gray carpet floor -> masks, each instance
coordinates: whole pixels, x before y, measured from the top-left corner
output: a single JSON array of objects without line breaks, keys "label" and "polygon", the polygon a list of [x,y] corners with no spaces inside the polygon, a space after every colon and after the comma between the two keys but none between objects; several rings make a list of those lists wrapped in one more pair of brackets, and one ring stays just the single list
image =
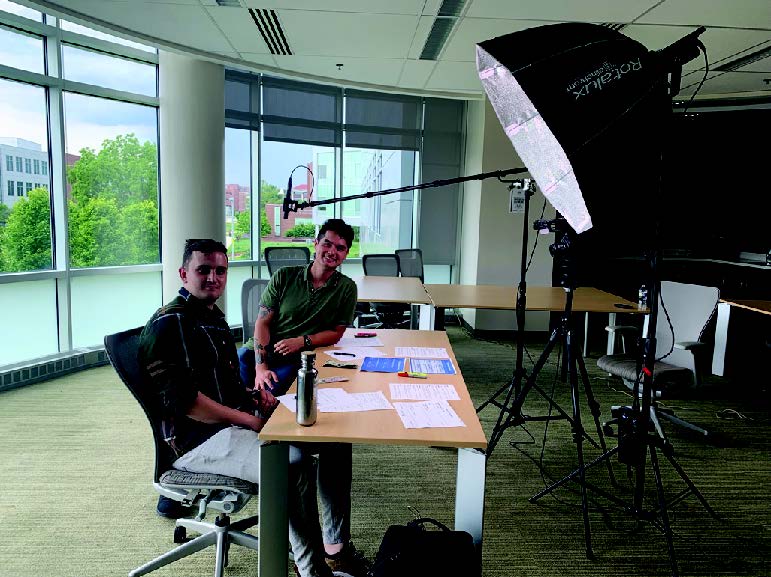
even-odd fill
[{"label": "gray carpet floor", "polygon": [[[151,486],[152,440],[144,415],[108,365],[0,395],[0,577],[86,577],[119,576],[172,547],[173,522],[154,515],[156,496]],[[640,527],[618,507],[596,496],[591,499],[590,523],[595,560],[586,559],[579,493],[567,486],[531,505],[527,500],[551,478],[558,479],[576,468],[576,449],[566,422],[554,422],[548,428],[541,422],[507,430],[488,462],[483,563],[485,577],[520,576],[667,576],[672,572],[663,535],[649,523]],[[759,382],[747,379],[737,382],[711,378],[700,393],[663,402],[683,417],[719,434],[712,444],[665,423],[677,460],[721,518],[714,520],[693,496],[677,504],[671,512],[675,548],[681,576],[768,576],[771,547],[771,432],[767,399],[758,398]],[[411,519],[411,508],[452,525],[456,453],[445,449],[374,446],[354,447],[353,536],[356,545],[372,558],[388,525]],[[477,405],[510,379],[515,361],[511,343],[494,343],[471,338],[459,329],[448,329],[464,378]],[[610,416],[610,406],[627,404],[630,400],[620,382],[608,379],[587,359],[590,381],[606,421]],[[203,576],[212,574],[213,553],[209,550],[153,573],[159,576]],[[554,354],[537,381],[567,411],[571,407],[568,387],[557,378]],[[588,479],[623,498],[631,497],[626,468],[615,459],[611,462],[622,487],[611,488],[605,467],[591,468]],[[256,554],[236,547],[231,554],[226,576],[256,576]],[[660,460],[665,491],[671,497],[685,486],[664,457]],[[524,409],[525,414],[544,414],[548,404],[535,393],[529,394]],[[490,407],[479,416],[488,435],[499,413]],[[646,505],[656,503],[650,467],[646,471]],[[584,403],[583,419],[594,435],[592,419]],[[585,444],[587,461],[601,454]],[[240,516],[257,512],[254,500]],[[534,358],[541,350],[536,343],[528,348]]]}]

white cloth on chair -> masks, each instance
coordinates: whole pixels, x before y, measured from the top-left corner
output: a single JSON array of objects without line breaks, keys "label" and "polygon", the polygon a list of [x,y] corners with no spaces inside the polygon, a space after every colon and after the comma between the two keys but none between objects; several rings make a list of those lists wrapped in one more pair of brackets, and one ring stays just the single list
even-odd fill
[{"label": "white cloth on chair", "polygon": [[231,426],[220,431],[176,460],[172,465],[176,469],[192,472],[221,474],[241,479],[257,484],[259,483],[259,453],[262,443],[254,430]]}]

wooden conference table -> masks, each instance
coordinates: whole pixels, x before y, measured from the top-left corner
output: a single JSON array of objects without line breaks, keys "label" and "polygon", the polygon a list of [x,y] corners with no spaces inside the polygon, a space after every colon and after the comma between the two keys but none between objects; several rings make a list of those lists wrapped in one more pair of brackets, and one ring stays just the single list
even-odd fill
[{"label": "wooden conference table", "polygon": [[735,299],[727,300],[721,299],[718,304],[717,311],[717,319],[715,333],[715,343],[713,355],[712,374],[723,376],[725,372],[725,358],[728,336],[728,331],[731,309],[733,307],[749,310],[760,314],[771,315],[771,301],[763,300],[741,300]]},{"label": "wooden conference table", "polygon": [[[377,334],[385,345],[378,350],[392,357],[396,346],[445,348],[456,369],[456,375],[429,375],[428,380],[401,378],[392,373],[375,373],[320,366],[330,358],[320,348],[317,353],[318,377],[343,376],[350,378],[348,382],[324,384],[320,387],[342,387],[348,392],[369,392],[381,390],[390,401],[389,383],[402,381],[406,383],[441,383],[454,385],[461,400],[449,402],[466,427],[406,429],[395,410],[368,411],[364,413],[319,413],[317,422],[308,428],[297,425],[294,414],[282,405],[278,407],[259,435],[262,440],[275,442],[262,447],[260,461],[258,576],[263,577],[287,576],[288,528],[286,503],[288,444],[303,442],[339,442],[359,444],[409,445],[454,447],[458,449],[457,480],[455,502],[455,528],[470,532],[481,553],[484,506],[486,439],[446,334],[439,331],[378,330]],[[349,329],[345,336],[352,336],[356,329]]]},{"label": "wooden conference table", "polygon": [[[516,310],[517,288],[509,285],[461,285],[427,284],[425,288],[435,309],[429,313],[434,317],[428,321],[437,329],[442,327],[445,308],[466,308],[508,310]],[[633,313],[648,314],[648,309],[622,298],[592,287],[579,287],[574,291],[572,311],[585,313],[585,324],[584,355],[587,355],[588,331],[588,313],[609,313],[609,324],[615,324],[615,313]],[[562,287],[527,286],[526,310],[555,312],[564,310],[567,295]],[[612,353],[612,336],[609,336],[608,353]]]}]

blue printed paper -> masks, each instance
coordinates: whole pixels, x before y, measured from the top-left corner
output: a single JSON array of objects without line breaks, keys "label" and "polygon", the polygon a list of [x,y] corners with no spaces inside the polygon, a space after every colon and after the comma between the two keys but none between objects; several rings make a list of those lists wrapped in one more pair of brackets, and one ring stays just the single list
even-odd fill
[{"label": "blue printed paper", "polygon": [[450,359],[420,359],[410,358],[410,371],[414,372],[430,374],[456,374],[456,372],[452,362]]},{"label": "blue printed paper", "polygon": [[396,373],[404,371],[405,363],[405,358],[395,357],[365,357],[361,367],[361,371],[370,372]]}]

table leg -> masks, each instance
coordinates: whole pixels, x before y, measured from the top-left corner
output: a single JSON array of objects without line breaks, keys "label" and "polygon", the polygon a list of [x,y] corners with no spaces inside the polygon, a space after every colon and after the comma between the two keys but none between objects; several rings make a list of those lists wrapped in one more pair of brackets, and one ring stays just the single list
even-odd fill
[{"label": "table leg", "polygon": [[459,448],[458,457],[456,487],[455,518],[455,529],[466,531],[471,534],[481,558],[483,530],[485,481],[486,469],[486,456],[484,452],[476,449]]},{"label": "table leg", "polygon": [[[614,354],[615,346],[616,335],[614,331],[609,331],[608,334],[607,341],[606,354],[610,355]],[[608,313],[608,326],[612,326],[616,324],[616,313]]]},{"label": "table leg", "polygon": [[712,374],[716,375],[723,376],[725,372],[725,356],[727,344],[728,327],[729,323],[731,304],[720,302],[717,308],[717,317],[715,333],[715,337],[712,366]]},{"label": "table leg", "polygon": [[267,443],[260,448],[260,477],[258,501],[259,531],[258,570],[256,574],[260,577],[287,576],[288,546],[288,524],[287,501],[289,445],[285,443]]}]

